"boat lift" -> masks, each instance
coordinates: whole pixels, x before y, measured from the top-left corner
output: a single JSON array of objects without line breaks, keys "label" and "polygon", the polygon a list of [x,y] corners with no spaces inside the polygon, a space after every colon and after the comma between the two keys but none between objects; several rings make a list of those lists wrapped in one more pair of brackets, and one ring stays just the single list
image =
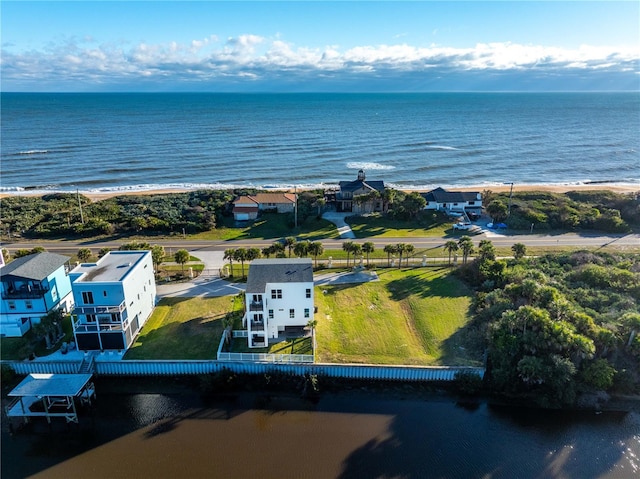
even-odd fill
[{"label": "boat lift", "polygon": [[92,374],[29,374],[21,383],[8,394],[12,400],[5,410],[7,417],[23,417],[26,423],[33,417],[45,417],[50,425],[52,417],[63,417],[67,423],[78,422],[76,399],[82,404],[90,404],[95,398],[95,387],[92,381]]}]

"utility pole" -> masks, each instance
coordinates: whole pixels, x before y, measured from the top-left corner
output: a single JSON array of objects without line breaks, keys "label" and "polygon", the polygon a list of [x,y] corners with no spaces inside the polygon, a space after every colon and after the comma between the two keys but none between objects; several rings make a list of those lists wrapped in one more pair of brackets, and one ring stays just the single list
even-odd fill
[{"label": "utility pole", "polygon": [[84,224],[84,219],[83,215],[82,206],[79,194],[79,190],[77,188],[77,198],[79,206],[80,213],[81,219],[82,224]]},{"label": "utility pole", "polygon": [[512,196],[514,183],[512,182],[509,183],[507,182],[503,184],[510,184],[510,192],[508,206],[508,211],[507,216],[510,216],[512,201]]},{"label": "utility pole", "polygon": [[297,214],[298,216],[297,201],[298,200],[297,193],[297,186],[294,186],[294,195],[295,199],[294,208],[294,223],[296,230],[298,226]]}]

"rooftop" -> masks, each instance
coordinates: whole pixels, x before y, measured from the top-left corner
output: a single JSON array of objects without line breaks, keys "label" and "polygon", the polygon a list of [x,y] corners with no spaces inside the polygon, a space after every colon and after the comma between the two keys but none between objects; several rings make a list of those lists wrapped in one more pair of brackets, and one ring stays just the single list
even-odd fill
[{"label": "rooftop", "polygon": [[425,199],[427,201],[434,201],[440,203],[462,202],[471,201],[477,201],[481,199],[481,193],[475,192],[447,191],[440,187],[426,193],[421,194]]},{"label": "rooftop", "polygon": [[79,394],[87,383],[91,378],[93,374],[30,374],[15,388],[7,395],[12,397],[23,396],[75,396]]},{"label": "rooftop", "polygon": [[26,256],[16,259],[0,269],[1,278],[10,277],[40,281],[45,279],[59,268],[69,261],[69,258],[65,256],[47,252],[43,252]]},{"label": "rooftop", "polygon": [[249,268],[246,291],[249,292],[264,292],[267,283],[297,283],[306,282],[313,283],[313,271],[312,260],[309,258],[279,258],[275,259],[260,259],[252,261]]},{"label": "rooftop", "polygon": [[113,251],[100,258],[97,263],[84,263],[77,266],[72,270],[71,275],[81,275],[74,281],[79,282],[117,282],[122,281],[127,274],[136,267],[137,263],[141,261],[150,251]]}]

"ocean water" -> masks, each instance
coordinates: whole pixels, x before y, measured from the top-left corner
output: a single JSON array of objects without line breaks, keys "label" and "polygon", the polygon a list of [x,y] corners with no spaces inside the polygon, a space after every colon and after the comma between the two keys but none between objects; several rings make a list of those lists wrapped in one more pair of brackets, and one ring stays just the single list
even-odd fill
[{"label": "ocean water", "polygon": [[421,188],[505,184],[575,184],[598,182],[640,185],[640,93],[433,93],[411,94],[227,94],[205,93],[101,93],[59,94],[1,93],[1,190],[107,191],[176,188],[253,186],[266,188],[329,185],[355,178],[359,169],[364,169],[368,179],[377,179],[398,188]]}]

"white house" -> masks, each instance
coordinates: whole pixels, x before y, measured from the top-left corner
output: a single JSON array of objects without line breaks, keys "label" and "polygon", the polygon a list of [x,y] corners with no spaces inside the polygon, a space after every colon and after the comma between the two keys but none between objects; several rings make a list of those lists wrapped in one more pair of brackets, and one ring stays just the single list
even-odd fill
[{"label": "white house", "polygon": [[244,195],[235,199],[233,203],[233,212],[235,221],[243,221],[256,219],[260,211],[274,211],[278,213],[282,213],[293,212],[296,204],[296,194],[273,192],[271,193],[258,193],[254,195]]},{"label": "white house", "polygon": [[113,251],[100,258],[97,263],[80,264],[70,272],[71,282],[75,304],[72,316],[76,343],[79,350],[126,350],[134,341],[140,330],[150,316],[155,306],[156,298],[156,290],[151,251]]},{"label": "white house", "polygon": [[64,256],[47,252],[43,252],[22,257],[15,260],[0,268],[0,290],[2,299],[0,305],[0,336],[13,337],[23,336],[34,324],[38,324],[43,316],[54,310],[61,309],[66,312],[70,311],[73,303],[73,298],[71,292],[71,281],[67,274],[66,264],[70,258]]},{"label": "white house", "polygon": [[246,288],[246,313],[243,321],[246,325],[248,332],[248,347],[266,347],[269,339],[276,338],[282,333],[292,329],[300,330],[314,319],[314,303],[313,272],[312,261],[308,258],[296,259],[281,258],[255,260],[250,264]]},{"label": "white house", "polygon": [[437,210],[459,212],[468,212],[481,213],[482,205],[482,195],[478,192],[447,191],[440,187],[426,193],[420,193],[426,200],[425,210]]}]

